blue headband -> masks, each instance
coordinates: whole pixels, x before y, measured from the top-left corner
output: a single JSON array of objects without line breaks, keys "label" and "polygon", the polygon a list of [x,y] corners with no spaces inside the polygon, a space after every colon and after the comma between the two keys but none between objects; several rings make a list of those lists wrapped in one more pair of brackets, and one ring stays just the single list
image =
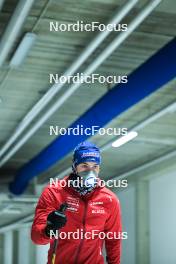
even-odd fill
[{"label": "blue headband", "polygon": [[81,143],[74,149],[73,160],[73,164],[75,167],[79,164],[85,162],[94,162],[98,164],[98,166],[101,162],[101,159],[100,152],[97,146],[91,142],[85,141]]}]

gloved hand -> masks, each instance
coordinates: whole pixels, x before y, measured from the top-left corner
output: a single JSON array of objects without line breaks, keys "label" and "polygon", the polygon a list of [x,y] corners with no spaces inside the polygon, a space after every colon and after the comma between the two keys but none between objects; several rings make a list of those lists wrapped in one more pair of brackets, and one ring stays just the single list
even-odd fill
[{"label": "gloved hand", "polygon": [[65,226],[65,225],[67,221],[66,215],[62,212],[58,210],[54,211],[53,211],[48,215],[47,220],[47,225],[45,229],[45,234],[48,236],[50,236],[50,231],[51,229],[54,233],[57,229],[59,229],[64,226]]}]

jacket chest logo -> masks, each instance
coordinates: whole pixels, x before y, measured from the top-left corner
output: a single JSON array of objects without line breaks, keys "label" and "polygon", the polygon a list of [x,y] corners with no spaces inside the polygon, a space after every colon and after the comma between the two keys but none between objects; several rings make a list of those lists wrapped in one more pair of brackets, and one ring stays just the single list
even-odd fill
[{"label": "jacket chest logo", "polygon": [[90,202],[91,212],[93,214],[105,214],[105,211],[103,206],[103,202],[101,201],[92,201]]},{"label": "jacket chest logo", "polygon": [[68,205],[68,206],[67,210],[73,212],[78,212],[80,204],[79,201],[79,199],[71,196],[68,196],[66,200],[66,202]]}]

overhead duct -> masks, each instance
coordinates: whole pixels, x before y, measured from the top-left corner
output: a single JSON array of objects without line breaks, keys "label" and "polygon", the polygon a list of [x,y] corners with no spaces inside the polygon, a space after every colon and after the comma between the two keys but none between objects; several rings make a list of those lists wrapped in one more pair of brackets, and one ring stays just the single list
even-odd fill
[{"label": "overhead duct", "polygon": [[[118,116],[129,108],[136,104],[149,95],[154,92],[174,78],[176,75],[176,59],[173,55],[176,49],[176,38],[175,38],[167,44],[133,72],[129,76],[127,84],[119,84],[97,101],[91,108],[72,124],[69,126],[73,128],[81,124],[85,127],[97,126],[102,127],[104,126],[114,118]],[[66,155],[81,141],[87,140],[88,136],[84,134],[78,137],[71,135],[60,136],[29,162],[20,169],[17,174],[13,183],[10,184],[10,191],[15,194],[21,194],[25,189],[32,178],[47,170]]]},{"label": "overhead duct", "polygon": [[11,50],[14,44],[26,19],[28,14],[30,11],[35,0],[20,0],[14,12],[13,16],[12,16],[8,25],[1,39],[0,44],[0,67],[2,66]]}]

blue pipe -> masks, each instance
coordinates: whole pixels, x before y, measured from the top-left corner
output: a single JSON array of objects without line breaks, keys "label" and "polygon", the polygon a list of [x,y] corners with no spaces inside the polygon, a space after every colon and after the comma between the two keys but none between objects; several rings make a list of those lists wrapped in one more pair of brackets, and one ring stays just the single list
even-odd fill
[{"label": "blue pipe", "polygon": [[[117,85],[98,100],[92,107],[73,123],[69,126],[73,128],[81,124],[85,127],[89,127],[96,126],[103,127],[114,118],[157,90],[162,86],[166,84],[176,76],[176,37],[157,52],[128,76],[128,84],[119,84]],[[73,135],[68,135],[60,136],[53,141],[50,145],[46,147],[37,155],[19,169],[14,180],[10,185],[9,188],[12,193],[18,195],[23,193],[28,184],[34,177],[47,170],[71,151],[73,150],[76,145],[82,141],[86,140],[89,136],[85,135],[76,136],[72,134]]]}]

